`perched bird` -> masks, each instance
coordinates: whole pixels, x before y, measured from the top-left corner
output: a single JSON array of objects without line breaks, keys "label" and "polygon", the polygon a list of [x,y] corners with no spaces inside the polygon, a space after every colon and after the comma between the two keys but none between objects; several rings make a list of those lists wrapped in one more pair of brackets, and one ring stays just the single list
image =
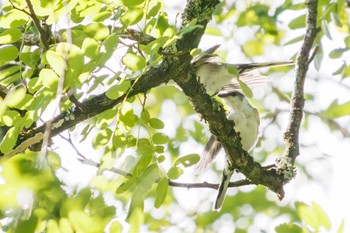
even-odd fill
[{"label": "perched bird", "polygon": [[[252,106],[241,92],[237,91],[241,87],[238,79],[250,87],[259,86],[270,80],[266,76],[254,75],[248,72],[258,68],[263,68],[267,67],[293,65],[294,61],[265,62],[261,63],[235,64],[224,63],[218,55],[213,54],[219,46],[217,45],[193,58],[192,63],[196,70],[196,74],[199,81],[205,88],[208,94],[215,94],[219,93],[218,96],[222,98],[228,109],[227,119],[235,121],[235,130],[240,133],[242,148],[249,152],[255,144],[258,134],[260,120],[258,111]],[[199,172],[203,170],[210,164],[220,151],[222,147],[215,137],[211,136],[205,147],[200,160],[195,167],[195,171]],[[213,209],[217,210],[221,208],[233,171],[227,167],[223,170],[223,178],[219,187],[219,191]],[[233,67],[235,72],[231,72]]]},{"label": "perched bird", "polygon": [[[234,91],[219,93],[218,96],[223,99],[228,111],[227,118],[235,122],[235,131],[240,133],[242,147],[244,150],[249,152],[255,144],[258,134],[260,120],[258,110],[250,105],[250,104],[243,94],[241,92],[234,90]],[[202,153],[200,161],[195,166],[195,171],[201,171],[205,169],[213,160],[217,155],[222,147],[219,141],[217,141],[215,137],[211,136]],[[233,171],[226,167],[223,172],[223,178],[221,183],[219,187],[219,191],[213,208],[217,210],[221,208]]]},{"label": "perched bird", "polygon": [[[199,80],[199,82],[203,84],[206,89],[207,93],[212,94],[217,94],[223,87],[227,86],[231,89],[239,89],[240,87],[237,79],[237,75],[240,77],[238,78],[250,87],[258,86],[270,80],[266,76],[256,75],[249,73],[249,71],[259,68],[264,68],[269,67],[280,66],[293,65],[295,61],[289,61],[267,62],[257,63],[235,64],[231,64],[223,62],[221,58],[217,54],[213,54],[220,45],[217,45],[198,55],[193,58],[192,63],[196,70],[196,74]],[[228,71],[228,66],[232,66],[236,69],[237,73],[236,75]]]}]

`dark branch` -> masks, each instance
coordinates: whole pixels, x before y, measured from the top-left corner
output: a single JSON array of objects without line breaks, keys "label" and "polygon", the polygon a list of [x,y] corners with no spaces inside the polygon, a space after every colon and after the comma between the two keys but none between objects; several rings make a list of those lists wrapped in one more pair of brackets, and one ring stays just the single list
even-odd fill
[{"label": "dark branch", "polygon": [[[164,51],[170,56],[165,58],[160,65],[156,67],[152,67],[142,76],[135,82],[127,93],[114,100],[108,98],[104,93],[82,102],[79,108],[73,107],[57,116],[51,122],[51,138],[85,120],[95,116],[113,107],[122,102],[126,98],[130,98],[140,93],[145,93],[151,89],[167,82],[174,77],[186,77],[190,66],[190,62],[192,58],[189,54],[190,50],[197,47],[201,37],[204,33],[204,29],[214,10],[214,8],[218,1],[208,1],[190,0],[184,12],[184,20],[183,25],[195,18],[204,26],[194,30],[186,34],[176,43],[177,53],[169,51]],[[22,152],[33,145],[42,143],[43,136],[47,123],[22,133],[21,133],[17,141],[13,150],[2,157],[9,158],[18,153]],[[133,38],[139,38],[133,30],[128,30]],[[211,5],[211,11],[208,10],[208,5]],[[206,12],[207,15],[204,17],[202,12]]]},{"label": "dark branch", "polygon": [[[299,130],[303,115],[304,99],[304,83],[307,71],[309,67],[310,61],[310,52],[312,49],[314,41],[316,37],[318,31],[317,24],[317,8],[318,0],[310,0],[306,2],[307,6],[307,18],[306,33],[303,44],[299,53],[296,64],[296,78],[294,86],[294,89],[291,101],[291,105],[290,118],[289,125],[284,135],[284,139],[287,145],[286,157],[290,158],[293,164],[296,158],[299,154]],[[312,54],[311,59],[315,56]]]},{"label": "dark branch", "polygon": [[41,27],[40,21],[37,17],[33,8],[32,4],[30,0],[25,0],[27,4],[30,14],[29,14],[31,18],[32,18],[34,23],[36,27],[39,32],[40,36],[40,40],[42,44],[43,45],[45,50],[48,50],[49,48],[49,39],[48,41],[49,36],[48,36],[46,31]]},{"label": "dark branch", "polygon": [[[175,187],[186,188],[188,189],[193,188],[205,188],[218,189],[219,185],[220,184],[215,184],[206,182],[200,183],[185,183],[175,182],[171,180],[168,180],[169,186]],[[253,183],[247,179],[242,179],[244,180],[239,180],[234,182],[230,182],[229,185],[229,187],[237,187],[249,185],[252,185]]]}]

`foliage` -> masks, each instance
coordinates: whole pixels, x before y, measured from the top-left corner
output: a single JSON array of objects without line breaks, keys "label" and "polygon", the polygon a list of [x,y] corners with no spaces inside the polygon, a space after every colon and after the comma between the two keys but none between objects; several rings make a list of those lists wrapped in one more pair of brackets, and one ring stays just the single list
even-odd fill
[{"label": "foliage", "polygon": [[[176,23],[176,16],[172,16],[165,4],[169,1],[151,0],[128,0],[114,1],[108,0],[40,1],[11,0],[2,5],[0,20],[0,153],[4,156],[14,150],[18,142],[22,142],[23,132],[27,132],[58,115],[72,109],[79,108],[79,104],[103,93],[110,100],[118,100],[122,95],[127,97],[123,101],[92,117],[82,111],[81,116],[85,121],[66,130],[41,147],[35,145],[1,163],[0,206],[1,223],[3,232],[124,232],[195,231],[216,232],[223,227],[223,222],[238,232],[246,232],[253,229],[270,230],[275,228],[276,232],[316,232],[335,229],[324,210],[317,203],[307,204],[284,205],[268,197],[268,191],[260,187],[252,189],[239,189],[235,195],[228,197],[220,213],[210,211],[209,205],[216,191],[210,191],[210,199],[198,190],[189,191],[171,186],[174,181],[189,181],[188,171],[199,159],[200,145],[204,145],[208,139],[205,122],[201,122],[185,95],[171,83],[128,98],[134,86],[146,72],[159,67],[162,61],[168,59],[167,51],[176,51],[176,43],[190,33],[202,27],[195,18],[181,29]],[[239,53],[247,59],[260,58],[274,48],[291,47],[288,58],[295,57],[305,33],[305,4],[298,1],[287,0],[280,5],[270,5],[269,1],[257,1],[248,3],[224,1],[217,6],[212,22],[206,29],[205,34],[224,39],[225,43],[248,32],[254,36],[242,38]],[[345,0],[333,1],[319,0],[318,24],[321,29],[317,38],[318,52],[315,57],[314,65],[317,71],[322,71],[322,66],[329,58],[338,62],[333,74],[340,80],[347,80],[350,76],[350,65],[345,59],[349,54],[350,40],[348,11]],[[271,84],[271,91],[263,95],[261,104],[256,101],[266,126],[253,154],[257,162],[265,161],[270,156],[281,156],[284,147],[280,136],[276,136],[275,130],[282,131],[286,123],[278,117],[284,118],[291,91],[291,81],[287,89],[276,83]],[[339,122],[350,115],[349,101],[340,103],[335,96],[329,105],[306,111],[304,126],[306,132],[310,126],[310,119],[321,119],[330,130],[339,132],[348,137],[350,132]],[[257,224],[260,215],[269,220],[278,219],[278,223],[265,228]],[[343,42],[339,47],[329,49],[326,42],[339,36]],[[274,68],[265,72],[270,75],[279,75],[290,72],[288,68]],[[313,174],[300,163],[300,172],[313,180]],[[309,91],[305,96],[317,106],[315,92]],[[191,193],[189,206],[180,198]],[[81,182],[71,183],[75,170]],[[217,181],[222,169],[213,166]],[[343,232],[343,223],[338,227],[338,232]],[[33,139],[46,136],[35,134]],[[89,172],[93,174],[91,179],[87,177]],[[304,148],[312,147],[305,142]],[[52,125],[53,132],[58,125]]]}]

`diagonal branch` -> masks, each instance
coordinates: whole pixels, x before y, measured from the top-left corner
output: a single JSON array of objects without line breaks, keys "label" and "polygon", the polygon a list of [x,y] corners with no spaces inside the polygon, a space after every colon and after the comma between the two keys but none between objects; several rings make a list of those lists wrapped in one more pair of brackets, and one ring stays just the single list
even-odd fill
[{"label": "diagonal branch", "polygon": [[299,154],[299,130],[303,115],[304,99],[304,83],[311,59],[315,56],[313,54],[310,59],[310,53],[312,49],[315,39],[319,29],[317,27],[317,8],[318,0],[309,0],[306,2],[307,8],[307,12],[306,33],[303,44],[299,53],[296,64],[296,76],[293,93],[291,101],[290,121],[286,131],[284,135],[284,139],[287,145],[286,157],[290,158],[293,164],[296,158]]},{"label": "diagonal branch", "polygon": [[48,50],[49,48],[49,39],[48,41],[49,36],[48,36],[46,31],[41,27],[40,21],[37,17],[33,8],[33,6],[30,0],[25,0],[26,3],[28,7],[30,13],[29,14],[29,15],[32,19],[36,27],[39,32],[40,36],[40,40],[43,45],[45,50]]},{"label": "diagonal branch", "polygon": [[[165,58],[160,65],[156,67],[152,67],[134,83],[127,93],[114,100],[108,98],[105,92],[101,94],[83,102],[78,108],[73,107],[54,118],[51,122],[51,138],[85,120],[95,116],[119,104],[127,98],[130,98],[140,93],[145,93],[151,89],[167,82],[174,77],[186,77],[190,66],[190,62],[192,58],[189,54],[190,50],[197,47],[206,25],[211,18],[215,7],[220,2],[209,0],[189,0],[183,14],[183,26],[194,19],[197,19],[198,24],[203,26],[183,35],[183,37],[177,41],[176,46],[177,53],[170,54],[169,58]],[[44,133],[47,123],[26,132],[21,133],[15,144],[14,149],[7,154],[2,156],[2,159],[7,159],[17,154],[34,145],[42,142]],[[135,33],[130,32],[136,37]]]}]

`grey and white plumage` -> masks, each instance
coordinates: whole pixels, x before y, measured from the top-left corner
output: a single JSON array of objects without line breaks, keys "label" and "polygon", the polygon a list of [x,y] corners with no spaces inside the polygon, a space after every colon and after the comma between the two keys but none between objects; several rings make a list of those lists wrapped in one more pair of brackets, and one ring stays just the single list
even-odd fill
[{"label": "grey and white plumage", "polygon": [[232,89],[239,89],[240,86],[235,75],[231,73],[227,70],[227,66],[231,65],[237,68],[240,80],[246,83],[249,87],[258,86],[265,83],[270,80],[265,76],[260,75],[256,75],[249,73],[249,71],[260,68],[279,66],[293,65],[294,61],[263,62],[259,63],[253,63],[231,64],[223,62],[221,58],[217,54],[213,54],[219,46],[217,45],[198,55],[194,57],[192,61],[192,65],[196,68],[196,74],[199,80],[203,85],[208,93],[215,94],[219,92],[223,87],[228,85]]},{"label": "grey and white plumage", "polygon": [[[235,130],[240,133],[242,148],[249,152],[255,144],[257,138],[260,119],[257,109],[253,108],[243,94],[235,90],[240,89],[240,85],[235,74],[230,73],[227,68],[230,65],[235,67],[239,76],[239,80],[251,87],[259,86],[269,81],[267,77],[259,75],[252,75],[249,71],[259,68],[263,68],[267,67],[293,65],[293,61],[266,62],[258,63],[236,64],[224,63],[219,56],[214,53],[219,46],[217,45],[193,58],[192,63],[196,70],[196,74],[199,81],[205,88],[208,94],[214,94],[218,93],[225,103],[228,109],[227,119],[235,121]],[[195,171],[199,172],[205,169],[216,157],[222,147],[215,137],[211,136],[205,147],[200,160],[195,167]],[[219,187],[219,191],[213,209],[217,210],[221,208],[233,171],[227,167],[223,170],[223,178]],[[219,93],[219,91],[227,89],[231,91]]]},{"label": "grey and white plumage", "polygon": [[[258,135],[259,125],[260,121],[259,116],[257,109],[251,106],[248,101],[243,94],[238,91],[232,91],[225,93],[219,93],[219,97],[222,98],[228,109],[227,119],[235,121],[235,130],[240,133],[242,148],[246,151],[250,151],[255,144]],[[194,169],[197,171],[201,171],[207,168],[207,167],[215,158],[221,149],[222,147],[219,141],[217,141],[215,137],[211,136],[202,153],[200,161],[196,165]],[[223,172],[223,179],[219,187],[219,190],[214,207],[215,210],[220,209],[224,199],[230,179],[233,173],[234,172],[226,167]]]}]

